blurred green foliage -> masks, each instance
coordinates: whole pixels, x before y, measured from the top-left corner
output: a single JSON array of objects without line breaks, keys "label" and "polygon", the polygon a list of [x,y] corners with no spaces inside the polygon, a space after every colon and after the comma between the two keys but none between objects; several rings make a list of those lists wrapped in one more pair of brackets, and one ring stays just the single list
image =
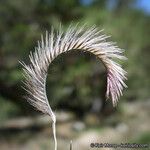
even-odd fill
[{"label": "blurred green foliage", "polygon": [[[128,82],[127,80],[128,89],[124,91],[124,95],[122,99],[128,100],[144,100],[149,98],[150,80],[149,76],[150,74],[150,58],[149,60],[150,52],[150,17],[139,10],[134,9],[131,5],[134,5],[135,1],[136,0],[128,1],[115,0],[116,4],[114,8],[108,9],[107,4],[108,0],[104,1],[92,0],[90,5],[84,5],[81,0],[5,0],[1,0],[0,3],[0,104],[2,107],[0,111],[1,117],[7,117],[7,116],[19,113],[25,114],[28,110],[22,97],[25,93],[21,88],[21,80],[23,79],[21,67],[18,61],[23,59],[27,64],[29,60],[28,55],[31,49],[33,52],[35,46],[40,38],[40,35],[45,33],[46,30],[49,30],[52,25],[56,30],[61,22],[65,29],[72,22],[73,24],[80,23],[80,25],[87,23],[88,27],[95,24],[99,29],[105,29],[104,33],[112,36],[109,40],[117,41],[118,46],[126,50],[125,55],[129,58],[123,65],[128,74]],[[102,64],[91,54],[79,52],[72,52],[72,53],[61,55],[50,65],[47,87],[47,93],[53,107],[71,109],[78,112],[78,111],[87,112],[92,105],[93,99],[98,98],[103,104],[105,100],[106,80],[105,70]]]},{"label": "blurred green foliage", "polygon": [[150,139],[150,133],[149,132],[145,132],[140,135],[134,140],[132,140],[132,143],[139,143],[144,144],[149,143]]},{"label": "blurred green foliage", "polygon": [[12,102],[7,100],[8,99],[2,99],[4,98],[0,97],[0,108],[1,106],[0,113],[0,122],[6,119],[7,118],[15,117],[17,115],[22,111]]}]

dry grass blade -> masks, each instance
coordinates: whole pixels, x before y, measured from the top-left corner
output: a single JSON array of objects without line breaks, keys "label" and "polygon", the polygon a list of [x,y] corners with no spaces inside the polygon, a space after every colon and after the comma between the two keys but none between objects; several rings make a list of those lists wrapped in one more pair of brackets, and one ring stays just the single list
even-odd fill
[{"label": "dry grass blade", "polygon": [[72,139],[70,142],[70,150],[72,150]]}]

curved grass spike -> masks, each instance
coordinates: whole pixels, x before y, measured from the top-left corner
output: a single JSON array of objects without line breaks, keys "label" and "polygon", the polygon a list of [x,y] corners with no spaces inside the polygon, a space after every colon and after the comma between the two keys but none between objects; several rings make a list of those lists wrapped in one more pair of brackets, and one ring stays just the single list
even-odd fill
[{"label": "curved grass spike", "polygon": [[63,53],[67,52],[71,50],[81,50],[85,51],[90,52],[96,56],[101,60],[105,67],[107,72],[107,88],[106,97],[112,99],[113,106],[116,106],[119,98],[122,94],[123,89],[127,85],[123,82],[126,78],[126,73],[118,63],[113,60],[116,59],[126,59],[122,54],[123,50],[119,48],[112,42],[105,41],[109,37],[105,35],[94,26],[90,28],[86,28],[85,26],[80,27],[71,25],[64,33],[60,27],[56,34],[52,28],[50,33],[46,32],[46,37],[41,36],[41,41],[38,42],[38,46],[35,47],[35,51],[30,53],[29,57],[30,61],[29,66],[22,62],[24,73],[25,79],[24,84],[24,88],[27,92],[27,101],[37,109],[42,112],[49,115],[52,119],[52,125],[53,133],[55,144],[55,150],[57,150],[56,128],[55,123],[56,125],[56,119],[55,115],[52,110],[46,95],[46,81],[48,69],[51,62],[59,55]]}]

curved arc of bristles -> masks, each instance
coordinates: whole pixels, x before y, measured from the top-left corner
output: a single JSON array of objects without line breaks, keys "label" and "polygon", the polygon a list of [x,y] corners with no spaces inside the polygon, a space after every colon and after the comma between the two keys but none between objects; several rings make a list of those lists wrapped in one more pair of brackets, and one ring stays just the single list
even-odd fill
[{"label": "curved arc of bristles", "polygon": [[46,81],[49,64],[59,55],[66,52],[74,49],[79,50],[87,51],[92,53],[100,59],[106,68],[107,72],[107,89],[106,96],[111,98],[114,106],[116,106],[117,102],[119,98],[122,94],[123,87],[126,87],[124,81],[126,78],[126,73],[121,67],[121,66],[114,61],[113,58],[118,59],[126,59],[122,54],[123,50],[122,50],[116,46],[112,42],[108,42],[105,40],[109,37],[102,34],[102,31],[99,31],[96,27],[92,27],[88,30],[83,26],[78,29],[78,27],[70,26],[65,33],[60,28],[57,34],[55,34],[52,28],[50,35],[47,31],[45,39],[41,36],[41,41],[38,42],[38,47],[36,47],[34,52],[29,54],[30,61],[30,65],[22,64],[24,67],[25,83],[25,88],[28,94],[28,101],[35,107],[39,110],[46,114],[50,115],[53,121],[53,131],[55,142],[55,150],[57,149],[57,145],[55,129],[56,118],[49,104],[46,93]]}]

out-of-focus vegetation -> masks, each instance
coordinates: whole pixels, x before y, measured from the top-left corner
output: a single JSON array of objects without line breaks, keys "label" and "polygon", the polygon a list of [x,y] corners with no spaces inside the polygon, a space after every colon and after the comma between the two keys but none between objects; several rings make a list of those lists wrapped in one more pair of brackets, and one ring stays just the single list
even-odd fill
[{"label": "out-of-focus vegetation", "polygon": [[[40,150],[53,149],[53,141],[50,137],[51,132],[49,124],[50,120],[42,116],[33,116],[39,114],[24,100],[25,92],[21,87],[23,78],[22,71],[22,67],[18,61],[25,61],[28,65],[29,61],[28,55],[30,51],[34,49],[40,39],[41,34],[45,34],[46,30],[50,30],[52,25],[56,31],[61,23],[64,30],[71,24],[75,25],[78,23],[81,25],[86,24],[90,26],[96,25],[100,30],[104,29],[103,33],[112,36],[107,40],[115,41],[120,48],[125,49],[125,54],[128,60],[124,62],[121,62],[124,68],[128,73],[128,79],[126,82],[129,88],[124,90],[123,95],[120,100],[119,105],[116,109],[112,107],[111,101],[105,101],[106,83],[106,71],[102,63],[91,54],[75,51],[60,55],[52,63],[49,68],[49,75],[47,79],[47,90],[48,98],[54,111],[56,109],[57,123],[58,149],[64,150],[69,149],[69,141],[73,139],[73,149],[90,149],[90,140],[112,143],[149,143],[150,139],[149,127],[150,121],[149,122],[150,77],[150,15],[135,7],[138,0],[0,0],[0,150],[13,149],[11,150],[33,149]],[[66,115],[59,113],[59,109],[71,110]],[[64,120],[70,115],[72,119]],[[74,113],[81,117],[81,118],[75,116]]]},{"label": "out-of-focus vegetation", "polygon": [[[143,12],[134,8],[135,0],[128,1],[124,0],[113,0],[114,7],[108,7],[111,0],[91,0],[89,5],[85,5],[85,2],[81,0],[1,0],[0,3],[0,119],[4,119],[16,115],[27,115],[31,112],[35,112],[31,108],[25,101],[23,98],[24,92],[21,88],[21,80],[23,79],[21,67],[18,61],[22,60],[28,63],[28,57],[30,49],[33,51],[41,34],[45,34],[45,30],[50,30],[52,25],[56,30],[61,22],[65,30],[72,21],[72,24],[80,23],[80,25],[87,23],[88,26],[96,25],[100,30],[105,28],[104,33],[113,36],[108,40],[117,41],[118,46],[126,50],[125,53],[128,59],[123,65],[128,74],[128,82],[127,80],[128,89],[124,91],[124,95],[121,99],[125,101],[140,100],[150,99],[149,88],[150,90],[150,58],[149,60],[150,52],[150,17]],[[99,101],[102,111],[109,103],[105,104],[106,79],[104,66],[92,55],[87,53],[77,52],[72,52],[60,56],[55,60],[50,67],[47,83],[47,90],[48,96],[53,108],[61,108],[70,109],[80,114],[88,111],[92,109],[93,103]]]}]

